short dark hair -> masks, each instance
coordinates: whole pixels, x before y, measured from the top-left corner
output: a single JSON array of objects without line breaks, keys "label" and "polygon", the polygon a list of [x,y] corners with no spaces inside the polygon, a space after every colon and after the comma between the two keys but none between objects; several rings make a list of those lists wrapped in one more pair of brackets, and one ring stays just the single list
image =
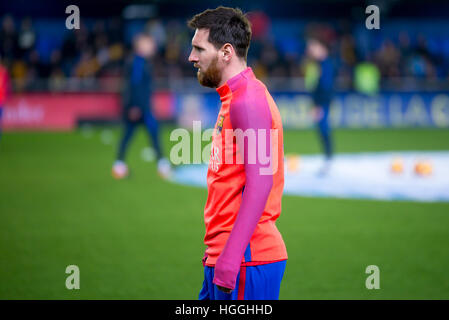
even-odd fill
[{"label": "short dark hair", "polygon": [[193,29],[209,29],[209,34],[208,41],[212,43],[217,49],[221,48],[224,44],[229,43],[233,46],[238,56],[246,60],[252,34],[250,22],[240,9],[220,6],[215,9],[208,9],[196,15],[190,20],[188,22],[188,26]]}]

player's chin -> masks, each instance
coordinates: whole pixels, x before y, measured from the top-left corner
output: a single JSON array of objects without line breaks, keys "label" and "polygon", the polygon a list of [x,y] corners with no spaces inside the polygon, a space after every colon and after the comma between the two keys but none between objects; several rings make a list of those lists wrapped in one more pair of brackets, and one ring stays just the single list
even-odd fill
[{"label": "player's chin", "polygon": [[207,84],[207,81],[205,81],[205,76],[202,72],[198,71],[197,74],[197,79],[200,84],[204,86]]}]

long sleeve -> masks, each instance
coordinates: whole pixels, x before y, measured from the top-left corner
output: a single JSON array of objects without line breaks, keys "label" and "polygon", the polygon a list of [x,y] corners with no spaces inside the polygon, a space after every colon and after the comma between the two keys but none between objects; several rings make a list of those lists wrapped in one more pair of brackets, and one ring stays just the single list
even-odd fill
[{"label": "long sleeve", "polygon": [[[244,139],[243,145],[236,145],[239,150],[244,150],[243,157],[246,181],[238,214],[227,242],[215,265],[215,274],[213,283],[234,290],[237,277],[245,250],[248,245],[263,212],[273,184],[273,176],[269,174],[264,174],[263,169],[267,170],[272,162],[270,146],[270,130],[272,126],[272,119],[270,109],[263,88],[252,88],[251,95],[238,99],[230,105],[230,117],[233,129],[250,130],[254,130],[256,146],[248,144],[248,139]],[[249,152],[256,152],[255,162],[248,156]],[[260,129],[264,129],[265,133],[261,135]],[[264,150],[258,150],[264,146]],[[258,154],[264,153],[262,157]]]}]

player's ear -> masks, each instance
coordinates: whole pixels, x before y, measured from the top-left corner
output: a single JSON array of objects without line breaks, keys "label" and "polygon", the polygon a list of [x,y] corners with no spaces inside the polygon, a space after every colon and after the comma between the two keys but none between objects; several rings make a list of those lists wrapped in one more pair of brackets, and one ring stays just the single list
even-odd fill
[{"label": "player's ear", "polygon": [[231,44],[227,43],[223,45],[224,46],[220,49],[220,53],[219,54],[224,61],[229,62],[232,57],[234,54],[234,50]]}]

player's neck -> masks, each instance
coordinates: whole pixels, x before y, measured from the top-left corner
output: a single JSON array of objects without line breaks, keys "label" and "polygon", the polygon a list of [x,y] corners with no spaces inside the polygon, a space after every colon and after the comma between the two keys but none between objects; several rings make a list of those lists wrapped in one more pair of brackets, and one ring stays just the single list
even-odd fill
[{"label": "player's neck", "polygon": [[217,86],[220,87],[224,84],[230,79],[247,69],[247,65],[246,61],[242,60],[239,60],[234,63],[228,66],[222,73],[222,78],[220,84]]}]

